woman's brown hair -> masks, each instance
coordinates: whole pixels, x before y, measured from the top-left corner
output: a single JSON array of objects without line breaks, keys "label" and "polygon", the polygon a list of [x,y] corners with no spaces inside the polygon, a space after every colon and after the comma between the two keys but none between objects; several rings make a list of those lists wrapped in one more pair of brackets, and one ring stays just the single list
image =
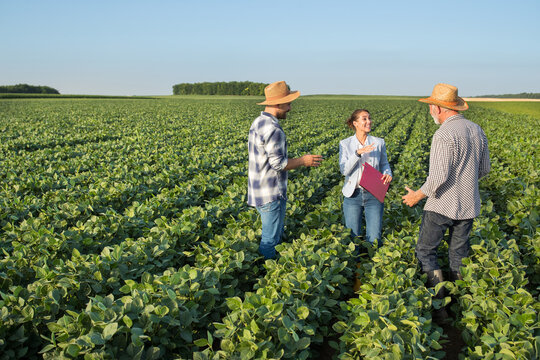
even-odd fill
[{"label": "woman's brown hair", "polygon": [[358,118],[362,112],[366,112],[369,114],[371,113],[366,109],[356,109],[346,121],[346,125],[350,128],[354,130],[353,122],[358,119]]}]

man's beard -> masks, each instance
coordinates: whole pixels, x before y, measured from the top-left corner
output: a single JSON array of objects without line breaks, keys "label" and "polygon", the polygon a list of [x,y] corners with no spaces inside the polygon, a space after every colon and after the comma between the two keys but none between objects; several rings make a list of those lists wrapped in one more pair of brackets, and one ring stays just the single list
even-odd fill
[{"label": "man's beard", "polygon": [[287,112],[283,111],[283,112],[281,111],[277,113],[276,116],[279,119],[286,119],[287,115]]},{"label": "man's beard", "polygon": [[431,114],[430,114],[432,117],[435,123],[435,124],[440,125],[441,125],[440,121],[434,116]]}]

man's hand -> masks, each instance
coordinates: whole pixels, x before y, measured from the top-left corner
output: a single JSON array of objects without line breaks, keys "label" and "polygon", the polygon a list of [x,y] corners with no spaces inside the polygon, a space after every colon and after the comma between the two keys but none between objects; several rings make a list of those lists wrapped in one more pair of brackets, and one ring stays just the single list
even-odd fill
[{"label": "man's hand", "polygon": [[303,165],[309,167],[318,167],[322,161],[323,159],[324,158],[320,155],[313,155],[307,154],[302,156]]},{"label": "man's hand", "polygon": [[421,190],[415,191],[406,186],[405,188],[408,192],[406,195],[402,196],[403,202],[407,205],[411,207],[415,205],[421,200],[426,197],[424,193]]},{"label": "man's hand", "polygon": [[312,155],[308,154],[297,158],[293,158],[289,159],[287,165],[284,169],[286,171],[292,170],[302,166],[315,167],[319,166],[323,159],[321,155]]},{"label": "man's hand", "polygon": [[384,174],[381,179],[381,181],[382,179],[384,184],[388,184],[392,181],[392,177],[388,174]]}]

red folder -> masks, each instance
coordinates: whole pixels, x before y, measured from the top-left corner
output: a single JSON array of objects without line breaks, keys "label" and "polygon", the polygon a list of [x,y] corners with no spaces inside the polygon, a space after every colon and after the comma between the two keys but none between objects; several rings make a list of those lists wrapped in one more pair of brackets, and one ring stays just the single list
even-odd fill
[{"label": "red folder", "polygon": [[373,167],[367,163],[363,163],[363,170],[360,182],[360,185],[374,196],[382,203],[384,202],[384,199],[390,184],[384,184],[382,178],[383,174]]}]

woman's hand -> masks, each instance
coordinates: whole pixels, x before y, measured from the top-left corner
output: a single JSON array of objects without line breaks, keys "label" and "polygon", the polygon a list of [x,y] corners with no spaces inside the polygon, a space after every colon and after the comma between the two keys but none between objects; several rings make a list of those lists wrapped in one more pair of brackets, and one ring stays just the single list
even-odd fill
[{"label": "woman's hand", "polygon": [[389,184],[392,180],[392,176],[388,175],[389,174],[384,174],[381,179],[381,181],[382,179],[384,184]]},{"label": "woman's hand", "polygon": [[365,153],[368,153],[374,150],[375,148],[374,144],[371,144],[364,147],[357,149],[357,151],[356,151],[358,155],[361,155]]}]

